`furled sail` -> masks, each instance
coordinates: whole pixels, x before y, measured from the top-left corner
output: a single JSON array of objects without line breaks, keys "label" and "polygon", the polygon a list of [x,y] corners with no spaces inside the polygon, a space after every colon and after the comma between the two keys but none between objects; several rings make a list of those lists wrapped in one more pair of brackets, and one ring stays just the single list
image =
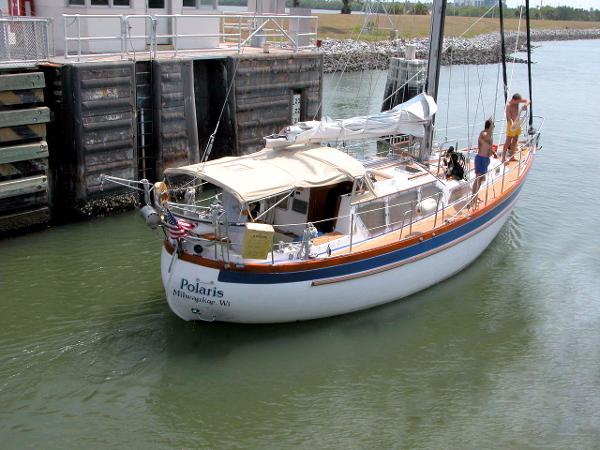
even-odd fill
[{"label": "furled sail", "polygon": [[419,137],[424,137],[424,127],[433,117],[437,110],[436,101],[429,95],[423,93],[393,108],[393,109],[372,115],[336,120],[327,117],[320,121],[301,122],[285,128],[280,135],[285,136],[288,144],[316,143],[326,141],[358,140],[393,135],[404,134]]}]

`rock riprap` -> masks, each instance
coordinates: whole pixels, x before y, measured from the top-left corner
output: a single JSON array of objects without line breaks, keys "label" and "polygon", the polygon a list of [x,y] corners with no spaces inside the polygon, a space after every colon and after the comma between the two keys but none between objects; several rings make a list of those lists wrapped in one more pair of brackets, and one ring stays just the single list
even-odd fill
[{"label": "rock riprap", "polygon": [[[404,57],[406,46],[410,44],[416,46],[416,57],[423,60],[427,57],[429,38],[417,38],[409,40],[399,39],[395,40],[371,42],[350,39],[342,40],[327,39],[323,40],[321,50],[324,56],[324,72],[328,73],[342,71],[387,70],[390,57]],[[442,57],[442,64],[488,64],[500,62],[501,58],[499,33],[491,33],[471,38],[446,37],[444,41],[444,51]],[[539,42],[543,41],[566,40],[600,39],[600,29],[534,29],[531,34],[533,41]],[[505,37],[507,54],[524,50],[526,39],[525,33],[508,32]],[[517,58],[516,62],[524,62]]]}]

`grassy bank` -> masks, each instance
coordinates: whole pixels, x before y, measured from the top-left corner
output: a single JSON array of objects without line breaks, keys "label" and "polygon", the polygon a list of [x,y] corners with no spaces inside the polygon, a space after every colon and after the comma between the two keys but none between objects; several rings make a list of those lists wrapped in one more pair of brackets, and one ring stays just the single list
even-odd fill
[{"label": "grassy bank", "polygon": [[[429,37],[430,16],[404,15],[385,16],[380,15],[378,19],[379,29],[371,32],[364,32],[360,35],[360,39],[369,41],[388,39],[391,31],[383,28],[397,29],[400,37],[408,39],[418,37]],[[356,39],[364,23],[364,15],[319,14],[319,37],[324,38],[333,38],[338,39],[351,38]],[[576,21],[534,20],[531,28],[546,29],[600,29],[600,22]],[[463,17],[447,16],[445,30],[445,36],[460,36],[478,19],[471,17]],[[470,37],[491,32],[498,30],[498,18],[484,18],[474,25],[463,37]],[[505,24],[506,31],[517,31],[519,19],[506,19]],[[521,24],[521,29],[524,30],[525,25],[524,18]]]}]

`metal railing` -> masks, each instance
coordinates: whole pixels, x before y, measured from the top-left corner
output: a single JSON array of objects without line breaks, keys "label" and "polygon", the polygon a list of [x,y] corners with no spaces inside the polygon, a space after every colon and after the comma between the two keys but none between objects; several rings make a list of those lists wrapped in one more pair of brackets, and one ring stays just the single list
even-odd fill
[{"label": "metal railing", "polygon": [[[272,225],[275,229],[284,227],[297,226],[312,227],[316,224],[347,218],[349,223],[348,233],[340,235],[339,239],[348,241],[334,250],[339,252],[347,247],[348,253],[352,253],[353,247],[359,243],[354,242],[355,234],[363,239],[360,243],[390,232],[398,232],[398,242],[413,237],[413,227],[420,224],[418,233],[436,232],[437,228],[454,221],[467,211],[467,217],[480,202],[485,207],[503,194],[507,187],[505,180],[508,175],[516,173],[516,179],[520,178],[532,155],[532,151],[538,148],[540,132],[543,125],[543,119],[536,116],[539,122],[537,131],[525,135],[525,142],[513,153],[518,163],[510,168],[511,161],[507,160],[489,169],[487,173],[471,179],[448,191],[444,201],[444,191],[438,191],[426,197],[396,203],[392,202],[399,192],[394,192],[377,198],[376,200],[385,202],[383,206],[370,208],[364,211],[352,211],[346,215],[327,218],[312,222]],[[217,249],[219,245],[221,252],[221,259],[228,265],[231,261],[230,250],[235,247],[243,248],[241,244],[232,242],[229,238],[229,223],[223,223],[226,230],[224,237],[220,231],[220,220],[213,222],[215,239],[206,239],[190,236],[183,238],[193,241],[202,241],[214,246],[214,258],[219,259]],[[313,257],[301,250],[307,245],[306,236],[300,241],[271,244],[270,254],[271,264],[275,263],[275,252],[281,252],[286,248],[295,253],[298,259],[302,253],[305,258]],[[363,217],[380,211],[383,213],[384,223],[368,228]],[[419,208],[428,199],[435,201],[435,207],[426,212]],[[407,208],[396,211],[397,220],[391,220],[391,209],[405,207]],[[473,185],[481,180],[478,191],[473,192]],[[453,199],[453,194],[458,191],[460,195]],[[467,148],[460,151],[467,153],[471,150]],[[307,248],[312,244],[312,239],[309,239]],[[353,203],[355,209],[359,203]],[[431,220],[431,224],[427,225],[427,220]],[[327,242],[329,255],[331,250]]]},{"label": "metal railing", "polygon": [[0,67],[22,64],[33,64],[46,61],[52,56],[51,19],[43,18],[19,17],[11,17],[0,17]]},{"label": "metal railing", "polygon": [[[230,14],[164,15],[95,15],[63,14],[64,41],[65,57],[77,59],[104,56],[118,56],[126,58],[136,54],[146,54],[151,57],[163,54],[177,55],[182,53],[221,50],[226,50],[240,53],[246,46],[263,47],[265,44],[295,52],[301,50],[315,50],[318,26],[318,16],[310,16]],[[207,30],[200,33],[196,30]]]},{"label": "metal railing", "polygon": [[[362,224],[363,236],[369,239],[391,232],[398,232],[398,242],[413,237],[413,227],[432,219],[431,226],[425,229],[420,227],[419,234],[435,231],[438,227],[454,221],[475,203],[477,199],[485,206],[503,194],[506,187],[504,181],[506,176],[515,172],[519,178],[532,155],[530,151],[524,158],[522,146],[515,153],[518,159],[517,165],[509,168],[509,160],[491,169],[485,174],[470,180],[466,183],[451,190],[448,194],[446,201],[442,201],[443,192],[436,192],[429,196],[419,199],[396,203],[387,203],[383,206],[332,218],[328,218],[317,221],[302,223],[273,225],[274,228],[294,226],[313,226],[320,223],[343,219],[349,219],[349,230],[347,235],[340,235],[340,239],[346,237],[350,240],[347,245],[337,249],[348,248],[348,253],[352,253],[353,247],[359,243],[354,242],[357,224]],[[385,217],[389,217],[388,211],[392,208],[398,208],[403,206],[407,209],[400,212],[400,220],[394,221],[388,221],[370,228],[365,225],[363,219],[366,215],[380,211],[385,212]],[[291,243],[273,243],[270,252],[271,264],[275,263],[275,252],[282,252],[282,246],[291,248],[300,254],[302,247],[306,244],[304,240]],[[225,263],[224,245],[227,249],[227,262],[231,261],[229,250],[236,246],[241,248],[241,244],[232,243],[228,238],[219,238],[213,245],[220,245],[222,257]],[[435,207],[427,212],[418,211],[418,205],[430,199],[435,201]],[[531,136],[525,146],[530,150],[536,146],[536,141],[539,133]],[[472,187],[476,180],[484,180],[477,192],[472,193]],[[461,189],[467,189],[467,192],[452,201],[453,193]],[[392,193],[383,197],[391,199],[396,193]],[[478,197],[485,190],[483,199]],[[215,259],[219,258],[215,247]]]}]

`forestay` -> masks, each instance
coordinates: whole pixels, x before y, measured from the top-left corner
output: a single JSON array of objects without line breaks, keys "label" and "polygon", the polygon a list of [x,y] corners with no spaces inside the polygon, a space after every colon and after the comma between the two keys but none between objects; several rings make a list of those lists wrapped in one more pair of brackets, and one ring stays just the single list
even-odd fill
[{"label": "forestay", "polygon": [[231,193],[240,203],[245,204],[269,197],[288,192],[296,188],[310,188],[330,185],[345,181],[352,181],[365,177],[365,168],[361,163],[342,151],[330,147],[308,148],[304,146],[293,146],[280,149],[265,149],[255,153],[239,157],[226,157],[204,163],[195,164],[166,170],[166,175],[190,175],[209,182]]},{"label": "forestay", "polygon": [[289,144],[310,143],[329,141],[339,141],[365,139],[402,134],[411,135],[420,138],[424,136],[424,126],[431,121],[438,109],[435,100],[429,95],[423,93],[401,104],[388,111],[366,116],[362,116],[340,120],[335,120],[327,117],[320,121],[314,121],[302,122],[285,128],[281,134],[285,136]]}]

